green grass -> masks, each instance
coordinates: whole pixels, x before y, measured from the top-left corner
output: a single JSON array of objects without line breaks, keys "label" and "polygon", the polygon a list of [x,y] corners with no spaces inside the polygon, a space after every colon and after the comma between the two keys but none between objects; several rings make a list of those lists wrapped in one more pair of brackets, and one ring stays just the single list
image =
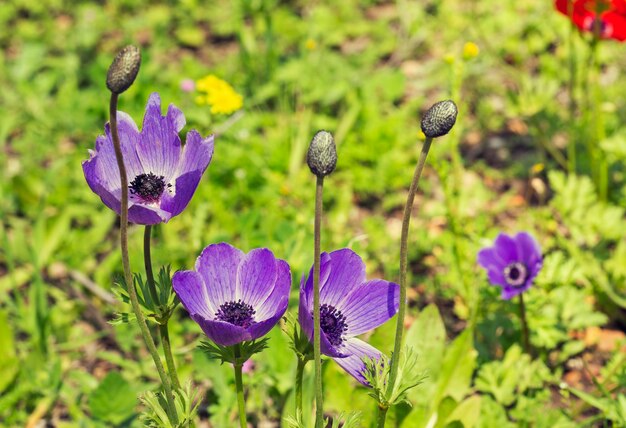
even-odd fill
[{"label": "green grass", "polygon": [[[142,426],[137,416],[146,407],[122,405],[107,412],[108,395],[132,398],[156,386],[158,381],[135,325],[106,325],[123,306],[112,304],[86,287],[83,276],[104,292],[111,292],[114,275],[121,273],[117,219],[86,186],[81,167],[107,119],[106,71],[117,50],[130,42],[141,47],[144,60],[136,83],[121,98],[120,108],[140,123],[149,93],[160,92],[164,106],[174,102],[187,115],[187,129],[196,128],[204,135],[219,130],[213,160],[186,212],[155,229],[154,262],[188,270],[203,247],[223,240],[247,251],[263,245],[290,263],[294,279],[292,313],[296,313],[297,284],[312,264],[314,180],[303,159],[314,132],[323,128],[335,134],[339,159],[336,172],[325,181],[323,251],[350,246],[366,260],[369,276],[398,281],[400,216],[421,143],[420,114],[435,101],[453,96],[461,111],[454,132],[433,144],[413,217],[409,243],[410,320],[415,320],[408,335],[430,377],[409,395],[414,407],[400,407],[389,416],[404,427],[439,426],[539,426],[584,426],[599,421],[624,422],[626,373],[618,348],[602,353],[580,337],[591,326],[623,330],[626,304],[625,121],[624,45],[609,40],[599,43],[600,100],[587,105],[582,83],[577,84],[578,109],[572,121],[568,109],[568,19],[552,9],[552,2],[434,0],[425,2],[326,1],[310,2],[215,1],[147,2],[124,0],[102,3],[22,0],[5,2],[0,12],[0,219],[0,421],[7,426],[24,426],[28,421],[45,420],[57,426]],[[476,253],[501,231],[529,230],[539,239],[546,258],[544,268],[528,298],[531,338],[539,357],[532,362],[517,349],[520,328],[513,303],[502,302],[475,261]],[[236,406],[231,369],[206,360],[196,347],[202,334],[181,308],[169,325],[182,382],[191,381],[202,395],[198,416],[218,427],[234,426]],[[296,360],[278,327],[271,334],[270,349],[258,357],[247,384],[249,420],[255,425],[293,414],[292,388]],[[230,82],[245,99],[239,119],[213,115],[179,87],[184,78],[198,79],[212,73]],[[361,410],[365,427],[374,416],[374,401],[331,361],[325,363],[326,410],[331,414]],[[563,374],[587,358],[597,370],[596,384],[589,378],[573,391],[563,387]],[[141,228],[131,226],[130,243],[132,270],[142,272]],[[577,171],[568,175],[559,161],[571,140],[578,144]],[[370,342],[389,354],[394,326],[390,322],[371,336]],[[599,192],[593,155],[605,160],[609,192]],[[578,67],[583,77],[588,50],[587,41],[575,34]],[[481,50],[476,58],[462,58],[464,43],[475,42]],[[465,328],[475,302],[479,302],[475,331]],[[601,133],[596,132],[592,108],[600,112]],[[511,373],[534,373],[526,379],[511,378]],[[314,396],[310,384],[304,398]]]}]

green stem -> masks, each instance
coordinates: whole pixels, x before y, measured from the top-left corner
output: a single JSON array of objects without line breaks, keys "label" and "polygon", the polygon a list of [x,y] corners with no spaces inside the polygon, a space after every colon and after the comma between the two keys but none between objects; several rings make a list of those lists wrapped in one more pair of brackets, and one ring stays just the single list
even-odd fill
[{"label": "green stem", "polygon": [[157,293],[154,277],[151,260],[151,235],[152,225],[146,225],[144,232],[144,263],[150,295],[154,303],[158,305],[159,301],[158,292]]},{"label": "green stem", "polygon": [[522,328],[522,336],[524,349],[527,354],[531,356],[531,348],[529,338],[529,332],[526,315],[525,305],[523,297],[523,293],[519,293],[519,304],[520,316]]},{"label": "green stem", "polygon": [[413,204],[418,185],[433,138],[427,138],[422,148],[411,184],[404,211],[401,236],[400,249],[400,299],[397,320],[394,347],[393,353],[391,357],[390,374],[387,386],[387,394],[389,395],[393,391],[398,371],[399,359],[402,343],[406,308],[408,253],[408,236]]},{"label": "green stem", "polygon": [[303,379],[304,369],[308,360],[300,358],[298,358],[297,369],[296,373],[295,396],[296,418],[298,421],[302,421],[303,411]]},{"label": "green stem", "polygon": [[144,340],[149,352],[152,357],[165,391],[166,398],[168,405],[168,416],[170,420],[174,425],[178,425],[178,418],[174,402],[170,381],[163,367],[156,347],[140,307],[130,267],[128,247],[128,181],[126,169],[124,164],[118,132],[117,121],[117,108],[118,94],[112,93],[110,101],[110,126],[116,158],[120,175],[121,187],[120,232],[120,243],[124,276],[126,282],[131,305]]},{"label": "green stem", "polygon": [[[177,391],[181,387],[178,379],[169,336],[168,321],[165,321],[165,324],[159,324],[159,332],[166,362],[167,368],[173,386]],[[152,267],[151,254],[151,225],[147,225],[145,228],[144,237],[144,262],[149,291],[154,302],[158,303],[159,299]]]},{"label": "green stem", "polygon": [[386,417],[388,409],[389,408],[383,408],[379,406],[378,408],[377,415],[377,422],[376,424],[377,428],[384,428],[385,426]]},{"label": "green stem", "polygon": [[173,388],[177,390],[181,390],[181,386],[177,374],[175,362],[173,356],[169,334],[167,321],[165,324],[159,324],[159,331],[167,367],[172,383]]},{"label": "green stem", "polygon": [[314,270],[313,274],[314,288],[313,304],[314,320],[314,344],[315,383],[316,403],[316,413],[315,428],[322,428],[323,424],[323,394],[321,358],[321,343],[320,320],[320,289],[319,285],[320,271],[320,233],[322,212],[323,176],[318,176],[316,182],[315,214],[314,231]]},{"label": "green stem", "polygon": [[[575,45],[575,28],[573,24],[570,27],[568,36],[569,52],[569,83],[568,87],[569,93],[569,111],[570,133],[570,140],[568,146],[568,170],[570,174],[574,174],[576,171],[576,137],[577,135],[575,123],[576,105],[576,96],[575,96],[577,73],[577,65]],[[573,0],[568,0],[567,11],[569,18],[573,23]]]},{"label": "green stem", "polygon": [[241,355],[241,351],[240,344],[236,344],[238,345],[234,345],[234,351],[236,359],[236,363],[233,365],[235,374],[235,378],[237,398],[238,404],[239,414],[240,428],[247,428],[246,414],[245,407],[245,401],[243,387],[242,374],[242,370],[243,362],[240,362],[239,359]]}]

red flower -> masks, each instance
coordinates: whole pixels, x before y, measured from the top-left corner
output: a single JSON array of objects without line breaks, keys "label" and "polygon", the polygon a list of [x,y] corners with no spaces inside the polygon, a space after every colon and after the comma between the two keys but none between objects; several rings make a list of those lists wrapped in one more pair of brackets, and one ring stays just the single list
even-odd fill
[{"label": "red flower", "polygon": [[626,41],[626,0],[555,0],[555,5],[558,11],[571,18],[576,26],[582,30],[591,32],[598,31],[600,38],[606,39],[610,38],[621,41]]}]

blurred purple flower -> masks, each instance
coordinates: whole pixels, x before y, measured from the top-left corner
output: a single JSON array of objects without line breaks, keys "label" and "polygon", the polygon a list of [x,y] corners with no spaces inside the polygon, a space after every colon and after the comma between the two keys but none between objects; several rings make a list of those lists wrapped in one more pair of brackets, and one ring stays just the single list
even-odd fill
[{"label": "blurred purple flower", "polygon": [[186,93],[193,92],[195,89],[195,84],[194,80],[190,79],[183,79],[180,84],[180,89],[184,92],[188,92]]},{"label": "blurred purple flower", "polygon": [[208,338],[219,345],[229,346],[263,337],[277,323],[287,309],[291,284],[291,274],[289,265],[284,260],[276,259],[271,251],[265,248],[254,249],[247,254],[226,243],[208,245],[198,258],[194,270],[176,272],[172,280],[174,290],[193,320],[198,323]]},{"label": "blurred purple flower", "polygon": [[480,265],[487,270],[489,280],[492,284],[502,287],[501,298],[508,300],[530,288],[534,279],[541,269],[543,261],[540,247],[535,239],[528,232],[521,232],[512,237],[501,232],[497,237],[493,247],[483,248],[478,254],[477,260]]},{"label": "blurred purple flower", "polygon": [[[158,93],[152,93],[148,101],[141,132],[128,114],[118,111],[118,131],[129,182],[129,222],[146,225],[166,222],[183,211],[191,199],[213,155],[214,141],[213,135],[203,139],[195,129],[187,133],[186,142],[183,147],[178,134],[186,123],[183,113],[173,105],[169,106],[166,116],[161,116],[161,101]],[[121,193],[119,171],[115,156],[109,124],[105,126],[105,135],[98,136],[96,140],[96,151],[90,150],[90,158],[82,163],[86,180],[92,191],[99,195],[104,204],[119,214]]]},{"label": "blurred purple flower", "polygon": [[[395,315],[399,306],[399,285],[378,279],[365,282],[365,265],[359,256],[350,249],[342,249],[329,253],[322,253],[320,271],[321,352],[325,355],[332,357],[342,368],[364,385],[369,386],[363,375],[364,367],[363,358],[379,359],[382,353],[365,342],[354,337],[379,326]],[[302,278],[300,288],[299,323],[309,339],[313,341],[313,267],[307,279]]]}]

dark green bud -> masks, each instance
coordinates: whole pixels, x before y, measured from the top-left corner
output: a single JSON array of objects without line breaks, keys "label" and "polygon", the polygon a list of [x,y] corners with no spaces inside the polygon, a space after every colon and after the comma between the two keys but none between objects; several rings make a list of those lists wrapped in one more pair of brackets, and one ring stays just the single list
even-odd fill
[{"label": "dark green bud", "polygon": [[116,56],[108,70],[106,84],[108,89],[115,94],[120,94],[129,88],[135,80],[139,70],[141,62],[141,55],[139,50],[136,46],[129,45],[122,49]]},{"label": "dark green bud", "polygon": [[456,104],[451,100],[444,100],[436,103],[429,108],[424,115],[421,122],[421,128],[426,137],[431,138],[439,137],[447,134],[455,124],[458,112]]},{"label": "dark green bud", "polygon": [[326,131],[318,131],[311,141],[307,155],[307,163],[311,171],[318,177],[323,177],[333,172],[336,166],[337,160],[337,155],[336,148],[332,134]]}]

